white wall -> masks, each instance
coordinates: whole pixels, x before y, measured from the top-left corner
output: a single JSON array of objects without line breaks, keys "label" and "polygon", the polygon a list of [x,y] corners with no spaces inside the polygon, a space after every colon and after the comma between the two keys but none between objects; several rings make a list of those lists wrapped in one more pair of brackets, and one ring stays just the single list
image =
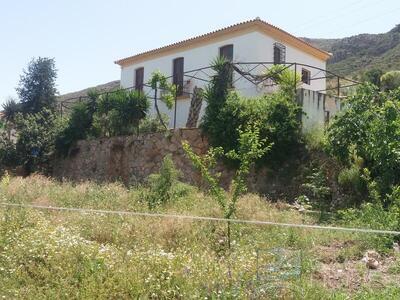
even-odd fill
[{"label": "white wall", "polygon": [[341,110],[340,99],[336,97],[332,97],[325,94],[320,93],[304,89],[298,90],[298,100],[302,108],[305,113],[302,117],[302,128],[304,132],[311,130],[316,127],[322,127],[328,122]]},{"label": "white wall", "polygon": [[[220,47],[229,44],[233,44],[233,48],[234,62],[273,62],[273,42],[279,42],[260,32],[254,31],[243,35],[212,43],[206,45],[145,61],[140,63],[122,67],[121,72],[121,87],[128,88],[134,85],[134,75],[137,68],[144,67],[144,82],[148,81],[153,71],[158,70],[168,76],[172,75],[172,69],[173,59],[180,57],[184,57],[184,72],[208,66],[218,56]],[[325,62],[318,59],[286,44],[286,61],[308,64],[320,68],[325,69],[326,65]],[[177,127],[185,127],[190,105],[190,99],[177,99],[177,114],[176,123]],[[242,94],[246,96],[255,96],[265,91],[258,89],[250,82],[242,78],[235,82],[235,88]],[[303,87],[313,90],[324,90],[326,85],[325,80],[316,80]],[[170,122],[169,126],[173,128],[174,109],[168,110],[163,103],[159,103],[160,110],[164,113],[168,114],[170,118]],[[191,79],[187,86],[192,90],[194,86],[203,87],[207,84],[202,81],[185,77],[185,81]],[[311,73],[311,77],[318,76],[317,71],[312,69],[308,69]],[[203,73],[194,73],[187,74],[207,78]],[[205,103],[203,103],[201,115],[204,113]],[[153,103],[151,113],[155,115],[154,105]],[[298,66],[297,71],[301,74],[301,67]],[[212,74],[211,70],[206,70],[207,74]],[[260,68],[260,72],[266,68]]]}]

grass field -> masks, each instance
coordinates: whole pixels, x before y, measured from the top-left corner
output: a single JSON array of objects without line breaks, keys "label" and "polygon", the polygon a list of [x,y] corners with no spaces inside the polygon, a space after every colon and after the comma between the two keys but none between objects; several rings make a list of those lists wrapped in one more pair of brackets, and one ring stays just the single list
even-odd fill
[{"label": "grass field", "polygon": [[[368,271],[361,259],[365,251],[371,247],[370,238],[367,234],[258,225],[232,224],[231,249],[227,247],[226,223],[206,221],[84,213],[63,211],[51,211],[5,207],[0,205],[0,299],[125,299],[136,298],[169,299],[235,299],[240,298],[275,299],[400,299],[400,256],[390,250],[381,259],[382,265],[376,270]],[[26,178],[3,177],[0,186],[0,202],[145,212],[148,206],[142,200],[146,190],[142,187],[128,189],[119,184],[71,183],[62,183],[36,175]],[[288,208],[281,203],[272,203],[258,195],[249,194],[240,198],[236,218],[294,223],[314,224],[318,222],[318,215],[305,214]],[[187,195],[157,208],[154,212],[217,217],[222,216],[219,206],[209,197],[193,187],[184,187],[190,191]],[[278,262],[275,257],[283,258],[283,264]],[[279,255],[271,254],[273,248]]]}]

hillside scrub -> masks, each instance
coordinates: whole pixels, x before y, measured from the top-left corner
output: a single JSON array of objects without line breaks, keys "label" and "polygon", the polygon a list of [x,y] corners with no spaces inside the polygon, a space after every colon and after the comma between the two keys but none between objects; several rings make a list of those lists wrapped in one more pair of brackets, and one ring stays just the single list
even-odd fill
[{"label": "hillside scrub", "polygon": [[[393,255],[390,275],[376,271],[368,272],[360,258],[369,245],[364,242],[366,234],[358,234],[257,225],[233,224],[231,256],[226,256],[221,239],[226,224],[213,222],[70,212],[47,211],[6,207],[0,206],[0,297],[21,299],[32,298],[52,298],[56,297],[73,299],[86,298],[108,299],[113,298],[151,298],[155,299],[188,298],[247,298],[252,297],[261,299],[277,297],[288,299],[341,299],[348,297],[355,299],[397,298],[400,294],[397,283],[399,263]],[[1,201],[4,202],[148,212],[147,203],[141,198],[142,192],[139,188],[128,189],[116,183],[103,185],[87,182],[76,184],[58,182],[38,175],[25,178],[3,177],[0,184]],[[315,217],[287,209],[280,203],[274,204],[256,195],[246,194],[237,199],[237,218],[292,223],[315,223]],[[267,250],[277,248],[302,250],[301,276],[288,281],[288,288],[270,287],[265,265],[272,262]],[[208,196],[194,189],[190,194],[157,207],[157,212],[201,216],[220,216],[221,210],[218,204]],[[340,278],[341,287],[329,288],[332,284],[321,270],[325,268],[343,268],[349,264],[355,264],[361,285],[352,285],[351,281]],[[379,276],[384,276],[385,286],[381,286]],[[366,276],[370,276],[369,283],[362,283]],[[257,281],[257,269],[261,277]]]}]

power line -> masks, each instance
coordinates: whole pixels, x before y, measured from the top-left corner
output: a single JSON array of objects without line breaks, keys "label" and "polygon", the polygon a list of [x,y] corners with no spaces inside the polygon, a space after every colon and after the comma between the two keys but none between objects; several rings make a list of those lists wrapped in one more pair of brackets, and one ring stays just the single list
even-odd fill
[{"label": "power line", "polygon": [[351,27],[356,26],[363,23],[379,18],[392,14],[400,10],[400,7],[387,11],[385,11],[379,14],[375,14],[372,16],[361,20],[349,25],[348,24],[344,26],[340,26],[336,28],[335,28],[334,32],[333,30],[327,33],[328,35],[337,31],[337,29],[340,29],[346,27]]},{"label": "power line", "polygon": [[206,221],[224,222],[248,224],[259,225],[266,225],[284,227],[290,227],[312,229],[332,230],[337,231],[343,231],[363,233],[383,234],[394,235],[400,235],[399,231],[378,230],[361,228],[336,227],[330,226],[299,224],[284,223],[268,221],[235,219],[231,219],[212,217],[197,216],[172,214],[150,213],[140,212],[107,210],[97,209],[74,208],[64,207],[58,207],[28,204],[8,203],[2,202],[0,205],[2,206],[18,208],[27,208],[43,210],[67,211],[83,213],[104,214],[124,215],[131,216],[163,218],[171,218],[191,220]]},{"label": "power line", "polygon": [[[323,16],[319,18],[316,18],[307,22],[297,26],[297,29],[306,29],[322,23],[330,22],[331,21],[336,20],[340,17],[341,17],[352,14],[354,12],[350,10],[347,9],[351,7],[352,7],[361,2],[366,2],[362,0],[359,0],[342,7],[343,8],[335,9],[337,11],[345,12],[341,14],[334,14],[334,16],[329,18],[329,16],[333,16],[332,15],[331,13],[327,18]],[[367,3],[367,4],[360,7],[356,8],[357,10],[361,10],[368,6],[368,5],[372,3]]]}]

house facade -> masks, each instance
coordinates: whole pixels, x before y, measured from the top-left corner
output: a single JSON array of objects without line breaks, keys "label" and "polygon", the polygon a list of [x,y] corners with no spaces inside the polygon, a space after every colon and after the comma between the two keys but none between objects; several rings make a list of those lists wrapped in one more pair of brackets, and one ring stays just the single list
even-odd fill
[{"label": "house facade", "polygon": [[[121,59],[115,62],[121,67],[121,87],[140,89],[146,92],[149,88],[145,86],[154,71],[158,70],[167,76],[171,76],[170,80],[180,86],[175,108],[169,110],[163,103],[159,103],[160,111],[168,115],[170,120],[170,127],[184,127],[189,113],[191,93],[195,87],[204,88],[207,84],[207,78],[213,74],[210,68],[202,69],[209,66],[216,57],[223,56],[234,63],[240,63],[241,71],[254,74],[261,73],[275,64],[281,64],[300,74],[302,78],[301,88],[316,92],[326,90],[326,79],[321,75],[326,68],[326,62],[331,55],[286,32],[257,18],[253,20],[241,23],[176,43]],[[272,90],[276,87],[265,82],[255,84],[239,74],[233,73],[233,80],[235,89],[244,96],[255,96]],[[204,113],[206,103],[202,104],[200,116]],[[152,104],[152,114],[156,113]]]}]

